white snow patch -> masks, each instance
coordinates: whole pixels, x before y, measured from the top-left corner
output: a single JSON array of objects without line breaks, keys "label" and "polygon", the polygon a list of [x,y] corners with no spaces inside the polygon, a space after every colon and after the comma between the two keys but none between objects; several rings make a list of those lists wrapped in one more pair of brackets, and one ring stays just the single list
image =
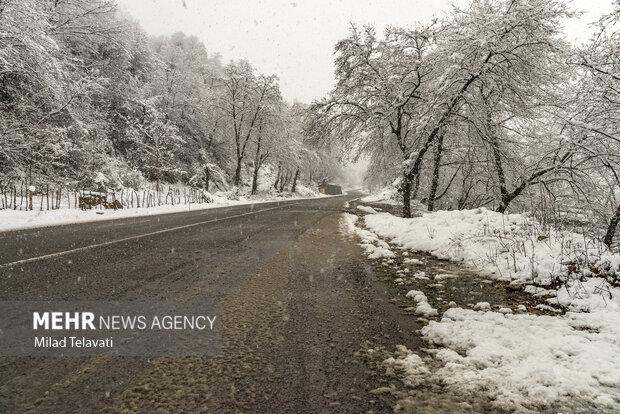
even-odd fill
[{"label": "white snow patch", "polygon": [[413,298],[417,305],[416,307],[415,314],[421,316],[425,316],[425,317],[438,315],[438,311],[429,304],[426,295],[422,291],[416,290],[410,290],[406,295],[407,298]]},{"label": "white snow patch", "polygon": [[557,313],[561,313],[561,310],[558,309],[548,305],[543,304],[539,304],[535,306],[536,309],[553,312]]},{"label": "white snow patch", "polygon": [[417,272],[413,275],[414,278],[422,280],[429,280],[429,277],[427,277],[425,272],[421,271]]},{"label": "white snow patch", "polygon": [[486,311],[490,311],[491,309],[491,307],[489,303],[487,302],[479,302],[474,305],[474,310]]},{"label": "white snow patch", "polygon": [[397,357],[390,357],[383,361],[383,365],[387,367],[401,371],[404,373],[404,380],[405,384],[411,387],[415,387],[425,382],[426,378],[429,374],[429,369],[420,356],[414,353],[402,345],[397,345]]},{"label": "white snow patch", "polygon": [[441,273],[443,274],[438,274],[434,276],[434,278],[435,280],[440,281],[457,277],[457,275],[453,274]]},{"label": "white snow patch", "polygon": [[[389,244],[382,240],[374,233],[356,226],[358,216],[347,213],[343,213],[340,224],[340,227],[343,232],[357,236],[361,239],[360,245],[364,250],[365,254],[372,259],[396,257],[395,256],[394,252],[390,249]],[[383,264],[388,264],[394,261],[388,258],[388,262]]]},{"label": "white snow patch", "polygon": [[555,296],[557,292],[540,287],[532,285],[526,285],[523,290],[524,292],[529,293],[537,297],[548,296]]},{"label": "white snow patch", "polygon": [[377,212],[375,209],[369,206],[359,205],[357,205],[357,209],[363,212],[371,214],[376,214]]},{"label": "white snow patch", "polygon": [[611,292],[612,298],[596,289],[602,281],[593,279],[584,283],[578,288],[568,287],[565,299],[571,299],[571,306],[576,309],[587,307],[588,313],[570,311],[563,315],[504,314],[490,311],[482,312],[459,308],[448,309],[439,322],[432,321],[422,329],[423,336],[432,343],[444,347],[437,351],[436,357],[445,364],[437,373],[450,388],[466,393],[485,393],[495,400],[497,405],[507,409],[544,409],[555,403],[571,407],[582,407],[581,411],[601,411],[618,412],[620,408],[620,289],[616,288]]},{"label": "white snow patch", "polygon": [[[409,264],[422,265],[425,263],[420,260],[415,258],[404,258],[403,261],[404,264]],[[403,255],[405,255],[404,252]]]}]

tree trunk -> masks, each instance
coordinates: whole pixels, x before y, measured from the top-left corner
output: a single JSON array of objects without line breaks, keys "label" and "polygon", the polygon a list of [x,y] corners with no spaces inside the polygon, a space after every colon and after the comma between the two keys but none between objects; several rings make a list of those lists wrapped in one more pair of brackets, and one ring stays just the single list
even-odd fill
[{"label": "tree trunk", "polygon": [[295,172],[293,180],[291,189],[291,193],[295,193],[296,192],[296,188],[298,177],[300,172],[300,168],[298,166]]},{"label": "tree trunk", "polygon": [[259,137],[257,141],[256,151],[255,155],[254,164],[253,179],[252,177],[251,195],[256,194],[258,187],[258,180],[259,170],[261,166],[262,162],[261,155],[261,136],[259,132]]},{"label": "tree trunk", "polygon": [[278,190],[278,185],[280,180],[281,174],[281,164],[279,163],[275,182],[274,183],[274,189]]},{"label": "tree trunk", "polygon": [[284,176],[285,177],[282,177],[280,181],[280,185],[279,192],[282,193],[289,179],[289,173],[287,169]]},{"label": "tree trunk", "polygon": [[[429,136],[424,144],[417,154],[414,163],[410,170],[405,172],[403,178],[403,183],[407,182],[409,196],[408,197],[411,201],[411,185],[412,181],[415,181],[414,199],[419,189],[420,171],[422,165],[423,159],[425,154],[433,143],[434,139],[437,137],[435,129]],[[404,208],[403,213],[408,210],[409,215],[404,217],[410,217],[410,206],[411,205],[407,204],[406,211]]]},{"label": "tree trunk", "polygon": [[515,197],[510,197],[507,188],[505,175],[503,167],[503,163],[498,141],[494,134],[492,134],[491,139],[491,146],[494,162],[496,172],[500,191],[500,204],[496,211],[501,213],[505,212],[509,204]]},{"label": "tree trunk", "polygon": [[234,185],[238,187],[239,186],[241,182],[242,162],[243,158],[242,157],[238,157],[237,159],[237,163],[235,171],[234,180]]},{"label": "tree trunk", "polygon": [[507,209],[509,204],[512,199],[509,200],[502,197],[502,199],[499,206],[496,210],[496,212],[502,213],[502,214],[506,212]]},{"label": "tree trunk", "polygon": [[505,213],[505,212],[512,201],[516,198],[525,190],[528,185],[528,181],[524,180],[524,181],[510,193],[506,193],[502,195],[500,204],[496,211],[500,213]]},{"label": "tree trunk", "polygon": [[251,189],[251,195],[255,195],[257,191],[258,187],[258,180],[260,165],[260,157],[257,150],[257,156],[255,160],[253,172],[252,182]]},{"label": "tree trunk", "polygon": [[406,174],[404,174],[401,185],[401,188],[403,196],[403,203],[402,214],[404,218],[411,218],[411,205],[410,207],[411,200],[411,196],[412,182],[410,177]]},{"label": "tree trunk", "polygon": [[434,161],[433,176],[427,203],[427,207],[428,211],[433,211],[435,199],[437,191],[439,180],[440,165],[443,148],[444,133],[442,132],[438,137],[437,146]]},{"label": "tree trunk", "polygon": [[33,210],[32,191],[30,191],[30,187],[32,186],[32,160],[29,165],[29,172],[28,183],[29,181],[28,190],[29,200],[29,204],[26,208],[32,211]]},{"label": "tree trunk", "polygon": [[603,241],[608,247],[610,250],[612,245],[613,241],[618,225],[620,222],[620,204],[616,210],[614,215],[611,219],[609,224],[605,235]]},{"label": "tree trunk", "polygon": [[211,172],[208,166],[208,165],[205,164],[204,171],[205,177],[204,179],[205,183],[205,187],[206,191],[209,191],[210,182],[211,176]]},{"label": "tree trunk", "polygon": [[419,170],[417,174],[416,174],[412,184],[411,197],[409,197],[413,200],[417,199],[420,183],[420,174]]}]

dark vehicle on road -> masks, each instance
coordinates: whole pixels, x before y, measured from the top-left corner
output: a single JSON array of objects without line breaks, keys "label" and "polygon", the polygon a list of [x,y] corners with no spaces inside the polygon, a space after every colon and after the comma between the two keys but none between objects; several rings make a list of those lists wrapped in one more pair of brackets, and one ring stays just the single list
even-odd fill
[{"label": "dark vehicle on road", "polygon": [[318,187],[320,192],[327,195],[338,195],[342,194],[342,191],[341,186],[332,183],[322,182]]}]

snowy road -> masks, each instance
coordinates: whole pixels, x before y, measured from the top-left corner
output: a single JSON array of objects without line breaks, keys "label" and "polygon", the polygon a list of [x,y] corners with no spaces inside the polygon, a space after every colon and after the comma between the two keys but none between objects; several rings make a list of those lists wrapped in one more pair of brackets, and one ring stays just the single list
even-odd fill
[{"label": "snowy road", "polygon": [[353,196],[234,207],[135,219],[91,223],[0,234],[0,254],[1,300],[185,300],[205,296],[217,302],[222,320],[222,348],[215,356],[175,358],[113,357],[48,358],[0,357],[0,412],[182,412],[386,412],[392,412],[393,401],[387,396],[368,393],[386,382],[357,352],[372,347],[392,348],[398,343],[417,350],[416,337],[407,333],[420,328],[416,319],[404,316],[395,306],[385,306],[392,296],[360,257],[359,247],[338,235],[338,224],[343,204]]}]

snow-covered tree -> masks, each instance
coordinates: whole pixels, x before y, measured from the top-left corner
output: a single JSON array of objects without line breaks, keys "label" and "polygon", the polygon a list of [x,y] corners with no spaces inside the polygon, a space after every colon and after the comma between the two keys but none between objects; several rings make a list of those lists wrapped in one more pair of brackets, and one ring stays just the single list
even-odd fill
[{"label": "snow-covered tree", "polygon": [[[315,105],[315,109],[327,125],[321,132],[339,137],[354,157],[364,152],[378,157],[386,146],[398,149],[402,162],[408,161],[419,144],[419,136],[414,132],[422,109],[426,105],[428,89],[433,73],[434,64],[432,58],[434,33],[433,26],[413,30],[387,29],[384,39],[379,39],[373,28],[367,27],[361,32],[354,27],[350,37],[340,41],[336,46],[336,69],[337,83],[329,98]],[[406,163],[402,169],[403,215],[410,216],[410,201],[412,178]]]},{"label": "snow-covered tree", "polygon": [[241,185],[243,161],[246,157],[248,147],[254,137],[258,132],[262,115],[273,105],[277,105],[281,98],[277,78],[273,76],[256,76],[252,67],[247,61],[230,62],[224,71],[224,75],[220,82],[219,107],[225,114],[227,126],[231,132],[235,148],[236,161],[233,181],[236,186]]},{"label": "snow-covered tree", "polygon": [[598,21],[598,31],[590,43],[580,50],[576,51],[571,63],[578,68],[580,77],[577,91],[563,119],[571,130],[575,141],[579,143],[578,160],[578,167],[587,171],[584,175],[588,182],[582,184],[583,194],[589,196],[589,203],[595,215],[607,224],[603,242],[611,247],[620,219],[620,55],[620,33],[619,29],[620,19],[620,5],[616,5],[615,11]]}]

